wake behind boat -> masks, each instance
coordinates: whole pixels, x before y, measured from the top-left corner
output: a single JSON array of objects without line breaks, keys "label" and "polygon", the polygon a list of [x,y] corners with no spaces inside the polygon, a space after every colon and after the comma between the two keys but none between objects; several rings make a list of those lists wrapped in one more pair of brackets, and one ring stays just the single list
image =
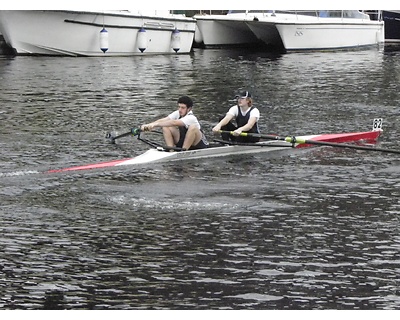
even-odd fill
[{"label": "wake behind boat", "polygon": [[227,156],[239,154],[251,154],[269,152],[274,152],[291,148],[298,148],[309,147],[313,145],[324,145],[334,147],[343,147],[367,150],[371,150],[384,151],[379,149],[364,146],[350,145],[346,143],[375,143],[382,132],[382,119],[374,119],[373,131],[360,132],[342,133],[311,135],[292,137],[282,137],[270,135],[260,135],[260,137],[269,140],[256,143],[242,144],[234,144],[227,142],[221,141],[209,148],[176,152],[169,152],[171,148],[163,147],[149,141],[141,137],[142,132],[137,129],[132,129],[131,131],[116,137],[111,137],[112,142],[117,138],[131,135],[138,136],[138,139],[153,146],[152,148],[142,154],[135,157],[98,163],[46,171],[46,173],[51,173],[95,169],[122,166],[175,161]]}]

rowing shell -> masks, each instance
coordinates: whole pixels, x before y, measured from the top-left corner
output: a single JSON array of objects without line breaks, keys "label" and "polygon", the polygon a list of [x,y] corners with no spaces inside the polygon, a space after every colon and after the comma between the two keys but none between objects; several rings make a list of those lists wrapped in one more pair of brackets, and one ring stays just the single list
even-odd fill
[{"label": "rowing shell", "polygon": [[[247,146],[241,145],[224,145],[202,149],[179,152],[167,152],[161,148],[153,148],[136,157],[110,161],[86,165],[46,171],[47,173],[51,173],[95,169],[131,165],[135,165],[160,162],[164,162],[195,159],[213,157],[217,157],[238,154],[248,154],[283,150],[289,147],[299,148],[312,146],[308,144],[294,144],[283,141],[276,141],[264,141]],[[328,142],[338,143],[355,142],[359,141],[368,142],[375,142],[381,134],[382,130],[360,132],[350,133],[328,134],[300,136],[295,137],[299,140],[308,140]]]}]

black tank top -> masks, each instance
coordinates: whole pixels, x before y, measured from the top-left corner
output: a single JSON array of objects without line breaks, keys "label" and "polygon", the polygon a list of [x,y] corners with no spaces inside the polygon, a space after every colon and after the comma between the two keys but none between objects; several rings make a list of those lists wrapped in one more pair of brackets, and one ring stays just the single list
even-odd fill
[{"label": "black tank top", "polygon": [[[247,115],[242,115],[239,105],[238,108],[238,117],[237,115],[236,120],[237,126],[238,128],[243,126],[246,125],[249,120],[251,111],[255,108],[253,107],[251,107],[249,111],[245,114]],[[252,133],[259,133],[258,122],[256,122],[252,128],[248,131],[245,132]]]}]

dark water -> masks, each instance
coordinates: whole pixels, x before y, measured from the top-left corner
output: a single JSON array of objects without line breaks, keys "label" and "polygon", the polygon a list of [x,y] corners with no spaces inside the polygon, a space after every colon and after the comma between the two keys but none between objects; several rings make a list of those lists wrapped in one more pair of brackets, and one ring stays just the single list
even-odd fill
[{"label": "dark water", "polygon": [[149,148],[132,138],[119,139],[117,145],[110,145],[104,138],[106,132],[116,130],[120,133],[175,110],[175,102],[180,95],[188,94],[195,100],[195,110],[209,136],[218,116],[226,111],[235,92],[249,89],[262,113],[261,126],[263,132],[287,135],[369,130],[375,117],[384,118],[384,134],[379,143],[382,148],[400,148],[399,114],[400,50],[396,46],[362,51],[300,53],[277,55],[254,51],[196,50],[191,55],[117,58],[78,58],[0,57],[0,186],[0,249],[0,309],[400,309],[400,176],[399,155],[330,148],[316,148],[298,151],[289,150],[273,155],[263,154],[124,168],[116,168],[57,174],[41,174],[46,170],[129,157]]}]

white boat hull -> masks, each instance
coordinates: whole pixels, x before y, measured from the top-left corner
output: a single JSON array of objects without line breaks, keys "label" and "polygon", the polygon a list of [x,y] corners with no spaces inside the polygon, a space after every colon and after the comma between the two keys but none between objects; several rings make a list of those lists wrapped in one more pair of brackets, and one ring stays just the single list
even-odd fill
[{"label": "white boat hull", "polygon": [[261,18],[257,21],[251,21],[247,22],[248,26],[257,37],[264,41],[269,41],[271,34],[271,30],[277,29],[285,50],[313,50],[336,49],[352,48],[376,45],[384,41],[384,22],[370,20],[366,18],[329,18],[314,16],[308,16],[292,14],[290,15],[286,14],[282,15],[278,14],[274,17],[273,16]]},{"label": "white boat hull", "polygon": [[139,164],[161,162],[196,159],[205,158],[226,156],[236,154],[250,154],[283,150],[292,147],[292,144],[281,141],[268,141],[268,142],[259,143],[266,146],[250,146],[230,145],[214,148],[210,148],[194,150],[190,150],[183,152],[167,152],[155,149],[150,149],[144,153],[131,159],[118,164],[116,165],[118,166]]},{"label": "white boat hull", "polygon": [[384,41],[384,37],[383,22],[374,22],[368,25],[351,23],[346,24],[342,23],[318,24],[277,24],[276,27],[281,37],[283,43],[286,50],[304,50],[352,48],[376,45]]},{"label": "white boat hull", "polygon": [[[56,55],[79,56],[128,56],[133,55],[189,53],[192,47],[196,23],[195,19],[172,15],[148,15],[134,14],[127,11],[83,11],[21,10],[1,10],[0,15],[0,31],[3,35],[7,44],[14,48],[17,54],[24,55]],[[107,47],[105,53],[100,49],[103,44],[99,33],[104,27],[107,32],[107,38],[105,43]],[[178,50],[174,50],[175,43],[172,34],[176,28],[179,32]],[[143,27],[145,31],[145,38],[138,41],[139,30]],[[138,47],[145,44],[143,52]]]}]

